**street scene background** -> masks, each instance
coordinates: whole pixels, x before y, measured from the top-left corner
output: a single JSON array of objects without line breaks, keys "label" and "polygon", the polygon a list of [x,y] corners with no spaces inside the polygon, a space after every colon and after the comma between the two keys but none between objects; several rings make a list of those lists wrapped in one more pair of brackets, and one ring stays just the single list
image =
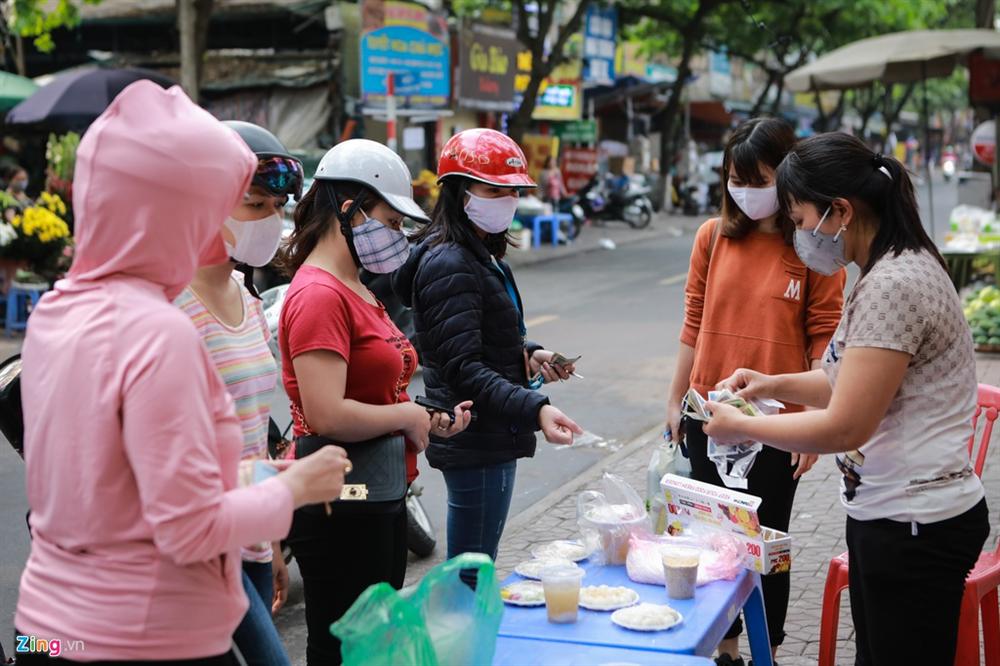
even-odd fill
[{"label": "street scene background", "polygon": [[[964,297],[995,286],[1000,276],[996,126],[1000,105],[1000,25],[996,0],[428,0],[2,0],[0,12],[0,305],[7,308],[0,361],[19,351],[31,307],[9,297],[15,283],[43,291],[68,270],[73,258],[73,174],[79,140],[120,90],[140,78],[177,86],[218,120],[244,120],[268,128],[304,166],[306,191],[325,151],[349,139],[366,138],[392,148],[409,167],[416,202],[430,211],[438,195],[438,158],[449,137],[472,128],[498,129],[523,147],[528,174],[542,187],[522,195],[511,232],[521,246],[507,255],[525,302],[527,337],[578,361],[579,378],[542,389],[586,431],[571,447],[555,447],[539,439],[536,456],[519,462],[513,500],[497,563],[501,577],[528,556],[533,543],[577,535],[575,497],[608,470],[622,475],[641,492],[648,459],[664,428],[666,391],[675,365],[684,313],[684,287],[695,231],[719,210],[726,186],[722,152],[734,128],[750,118],[784,118],[799,139],[831,131],[848,133],[906,165],[917,187],[923,224],[946,256],[950,275]],[[836,466],[825,456],[800,484],[790,532],[793,540],[792,590],[781,666],[816,664],[821,602],[828,561],[846,549]],[[0,643],[9,648],[20,575],[30,548],[22,461],[8,446],[0,446]],[[445,556],[447,497],[442,475],[420,458],[419,487],[438,544],[430,558],[410,556],[407,583],[413,583]],[[973,327],[980,381],[1000,386],[1000,297],[998,293]],[[274,619],[294,665],[305,662],[306,630],[301,578],[293,561],[290,600]],[[846,595],[841,604],[838,663],[853,662],[853,634]],[[1000,502],[1000,451],[993,447],[983,478],[991,508]],[[256,271],[253,283],[265,294],[289,280],[271,264]],[[284,431],[290,408],[279,381],[271,403],[273,419]],[[408,388],[411,397],[425,394],[419,371]],[[287,202],[283,225],[290,234],[295,201]],[[27,230],[29,218],[45,229],[45,240]],[[858,278],[852,266],[846,289]]]}]

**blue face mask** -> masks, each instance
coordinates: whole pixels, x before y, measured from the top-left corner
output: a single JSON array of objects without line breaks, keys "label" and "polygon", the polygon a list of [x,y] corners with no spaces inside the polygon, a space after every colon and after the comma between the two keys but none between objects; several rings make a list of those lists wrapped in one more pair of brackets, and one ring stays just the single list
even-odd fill
[{"label": "blue face mask", "polygon": [[832,209],[830,205],[821,218],[819,224],[811,231],[803,229],[796,229],[794,236],[794,247],[799,257],[808,268],[823,275],[830,276],[843,268],[847,263],[844,244],[841,240],[841,235],[847,226],[843,226],[833,235],[819,231]]}]

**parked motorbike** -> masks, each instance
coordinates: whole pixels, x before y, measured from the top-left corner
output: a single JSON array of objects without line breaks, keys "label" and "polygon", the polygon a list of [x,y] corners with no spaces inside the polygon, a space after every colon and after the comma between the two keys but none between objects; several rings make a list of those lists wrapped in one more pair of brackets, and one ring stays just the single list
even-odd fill
[{"label": "parked motorbike", "polygon": [[[407,511],[407,547],[417,557],[428,557],[436,547],[436,539],[434,527],[420,500],[422,488],[415,483],[408,488],[405,500]],[[414,332],[412,312],[401,304],[392,291],[388,275],[379,275],[362,271],[362,280],[386,307],[388,313],[401,332],[411,338]],[[261,293],[265,322],[271,334],[268,344],[280,368],[281,360],[277,342],[281,308],[289,285],[283,284]],[[269,427],[269,453],[274,457],[280,457],[291,443],[287,438],[291,423],[282,432],[272,418]],[[287,562],[291,557],[290,551],[283,547],[283,554]]]},{"label": "parked motorbike", "polygon": [[684,179],[674,176],[672,183],[674,208],[682,211],[684,215],[694,216],[699,215],[702,211],[702,207],[699,201],[699,193],[697,184],[689,179]]},{"label": "parked motorbike", "polygon": [[587,221],[587,217],[578,195],[574,195],[562,199],[559,203],[558,212],[568,214],[572,216],[572,220],[568,223],[562,222],[560,226],[567,239],[571,241],[577,238]]},{"label": "parked motorbike", "polygon": [[639,177],[629,177],[622,186],[614,186],[609,181],[596,174],[578,194],[586,216],[595,221],[623,221],[637,229],[645,228],[650,224],[653,213],[653,206],[649,197],[650,189]]}]

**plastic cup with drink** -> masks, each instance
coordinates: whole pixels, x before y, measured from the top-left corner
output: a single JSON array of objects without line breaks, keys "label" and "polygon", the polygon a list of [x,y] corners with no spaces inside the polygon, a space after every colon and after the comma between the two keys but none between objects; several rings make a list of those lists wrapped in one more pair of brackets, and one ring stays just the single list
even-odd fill
[{"label": "plastic cup with drink", "polygon": [[677,600],[690,599],[694,598],[701,553],[700,549],[691,546],[673,545],[666,545],[661,547],[661,556],[664,572],[668,597]]},{"label": "plastic cup with drink", "polygon": [[553,565],[544,569],[540,572],[549,623],[573,623],[577,622],[580,590],[584,572],[583,568],[571,563]]}]

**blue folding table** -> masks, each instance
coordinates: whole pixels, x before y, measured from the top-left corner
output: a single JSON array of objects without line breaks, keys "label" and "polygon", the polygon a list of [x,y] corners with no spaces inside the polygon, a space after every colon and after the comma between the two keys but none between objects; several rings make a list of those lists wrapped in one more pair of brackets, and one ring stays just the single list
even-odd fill
[{"label": "blue folding table", "polygon": [[[628,579],[624,566],[598,566],[585,562],[580,565],[586,570],[582,585],[628,586],[637,591],[641,602],[667,604],[681,613],[684,619],[681,624],[669,630],[656,632],[636,632],[619,627],[610,621],[610,613],[580,609],[578,622],[573,624],[555,624],[548,622],[545,607],[520,607],[506,606],[499,632],[499,637],[572,644],[577,655],[585,656],[591,647],[620,648],[665,653],[710,656],[742,609],[753,659],[756,666],[773,666],[759,577],[757,573],[744,570],[732,581],[718,581],[699,587],[693,600],[669,600],[664,586],[635,583]],[[512,575],[503,584],[522,580],[518,575]]]},{"label": "blue folding table", "polygon": [[581,647],[564,642],[498,637],[492,666],[581,666],[601,664],[619,664],[631,666],[714,666],[714,662],[711,658],[686,655],[674,655],[642,650],[596,646]]}]

